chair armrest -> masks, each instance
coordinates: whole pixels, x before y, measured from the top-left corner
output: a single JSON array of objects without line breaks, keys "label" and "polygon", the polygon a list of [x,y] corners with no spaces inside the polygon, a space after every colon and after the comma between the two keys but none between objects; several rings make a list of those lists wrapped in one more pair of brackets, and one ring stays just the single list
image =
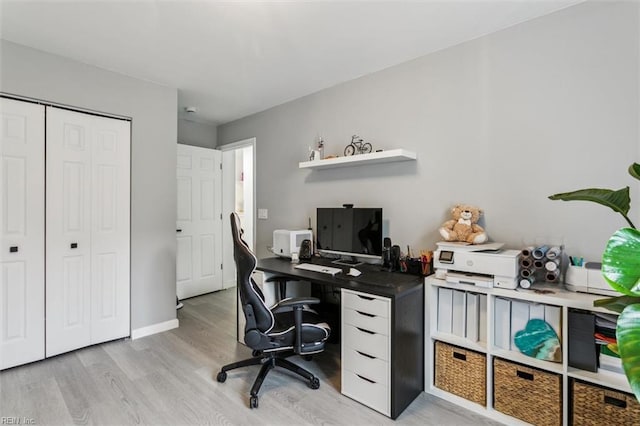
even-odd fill
[{"label": "chair armrest", "polygon": [[309,297],[297,297],[295,298],[290,298],[284,299],[280,301],[270,308],[272,310],[280,308],[288,307],[292,307],[294,308],[298,306],[308,305],[315,304],[319,304],[320,302],[319,298]]}]

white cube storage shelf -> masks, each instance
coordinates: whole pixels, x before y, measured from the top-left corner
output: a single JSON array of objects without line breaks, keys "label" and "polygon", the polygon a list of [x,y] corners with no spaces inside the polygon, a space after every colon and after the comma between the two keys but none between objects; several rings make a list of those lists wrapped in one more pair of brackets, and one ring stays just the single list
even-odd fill
[{"label": "white cube storage shelf", "polygon": [[[557,284],[550,284],[536,287],[536,289],[550,290],[552,293],[537,294],[534,289],[523,289],[513,290],[494,288],[486,288],[465,284],[452,284],[432,276],[425,278],[425,388],[427,392],[507,424],[523,424],[523,422],[500,412],[494,408],[492,402],[494,398],[493,363],[494,358],[504,359],[559,375],[562,380],[562,414],[563,424],[568,424],[571,401],[569,392],[572,379],[577,379],[610,389],[631,394],[630,386],[623,375],[605,372],[590,372],[568,366],[568,309],[578,309],[595,312],[612,313],[604,309],[594,307],[593,302],[603,296],[567,291]],[[434,367],[435,359],[434,345],[437,340],[486,355],[487,396],[485,405],[475,403],[435,387]],[[512,332],[496,340],[496,329],[500,330],[497,323],[496,311],[505,301],[514,304],[519,310],[528,304],[530,316],[544,318],[559,333],[562,355],[562,361],[558,363],[536,359],[523,354],[516,348],[512,347]],[[477,295],[486,300],[484,307],[480,306],[478,340],[472,332],[473,338],[467,338],[465,334],[454,334],[452,322],[461,320],[452,318],[449,322],[441,317],[443,313],[449,316],[453,311],[453,305],[440,308],[438,301],[441,291],[445,302],[453,299],[454,291]],[[508,316],[502,315],[511,322],[511,310]]]}]

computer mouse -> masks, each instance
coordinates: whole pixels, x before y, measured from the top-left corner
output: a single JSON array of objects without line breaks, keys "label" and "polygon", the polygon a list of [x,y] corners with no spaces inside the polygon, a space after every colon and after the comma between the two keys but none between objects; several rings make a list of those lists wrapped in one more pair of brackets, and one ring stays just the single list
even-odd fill
[{"label": "computer mouse", "polygon": [[354,268],[350,268],[348,275],[356,277],[362,274],[361,273],[359,270],[358,270]]}]

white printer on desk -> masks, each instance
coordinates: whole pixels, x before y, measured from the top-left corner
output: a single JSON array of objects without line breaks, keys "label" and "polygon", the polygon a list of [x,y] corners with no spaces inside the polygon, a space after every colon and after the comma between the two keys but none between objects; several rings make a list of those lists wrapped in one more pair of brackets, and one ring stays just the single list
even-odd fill
[{"label": "white printer on desk", "polygon": [[477,245],[468,245],[463,243],[447,242],[438,242],[438,248],[434,254],[434,266],[436,270],[436,278],[444,279],[448,282],[471,284],[483,287],[496,287],[510,289],[516,289],[518,282],[520,250],[502,250],[503,243],[492,243]]},{"label": "white printer on desk", "polygon": [[306,239],[312,241],[313,238],[311,230],[273,230],[273,243],[272,250],[277,256],[291,258],[292,253],[299,253],[302,241]]}]

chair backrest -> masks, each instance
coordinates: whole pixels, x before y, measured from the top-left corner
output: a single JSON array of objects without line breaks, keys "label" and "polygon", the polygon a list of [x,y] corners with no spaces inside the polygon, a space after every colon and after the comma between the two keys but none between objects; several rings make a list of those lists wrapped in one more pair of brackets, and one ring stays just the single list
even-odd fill
[{"label": "chair backrest", "polygon": [[[256,327],[261,333],[266,333],[272,329],[274,325],[274,318],[272,313],[264,302],[264,295],[251,276],[255,270],[257,263],[256,257],[242,237],[243,231],[241,227],[240,219],[236,213],[231,213],[230,217],[232,234],[234,246],[234,258],[236,266],[237,280],[237,284],[243,311],[247,317],[247,304],[251,307],[254,315]],[[247,318],[247,327],[250,326],[251,321]],[[245,333],[249,330],[245,329]]]}]

